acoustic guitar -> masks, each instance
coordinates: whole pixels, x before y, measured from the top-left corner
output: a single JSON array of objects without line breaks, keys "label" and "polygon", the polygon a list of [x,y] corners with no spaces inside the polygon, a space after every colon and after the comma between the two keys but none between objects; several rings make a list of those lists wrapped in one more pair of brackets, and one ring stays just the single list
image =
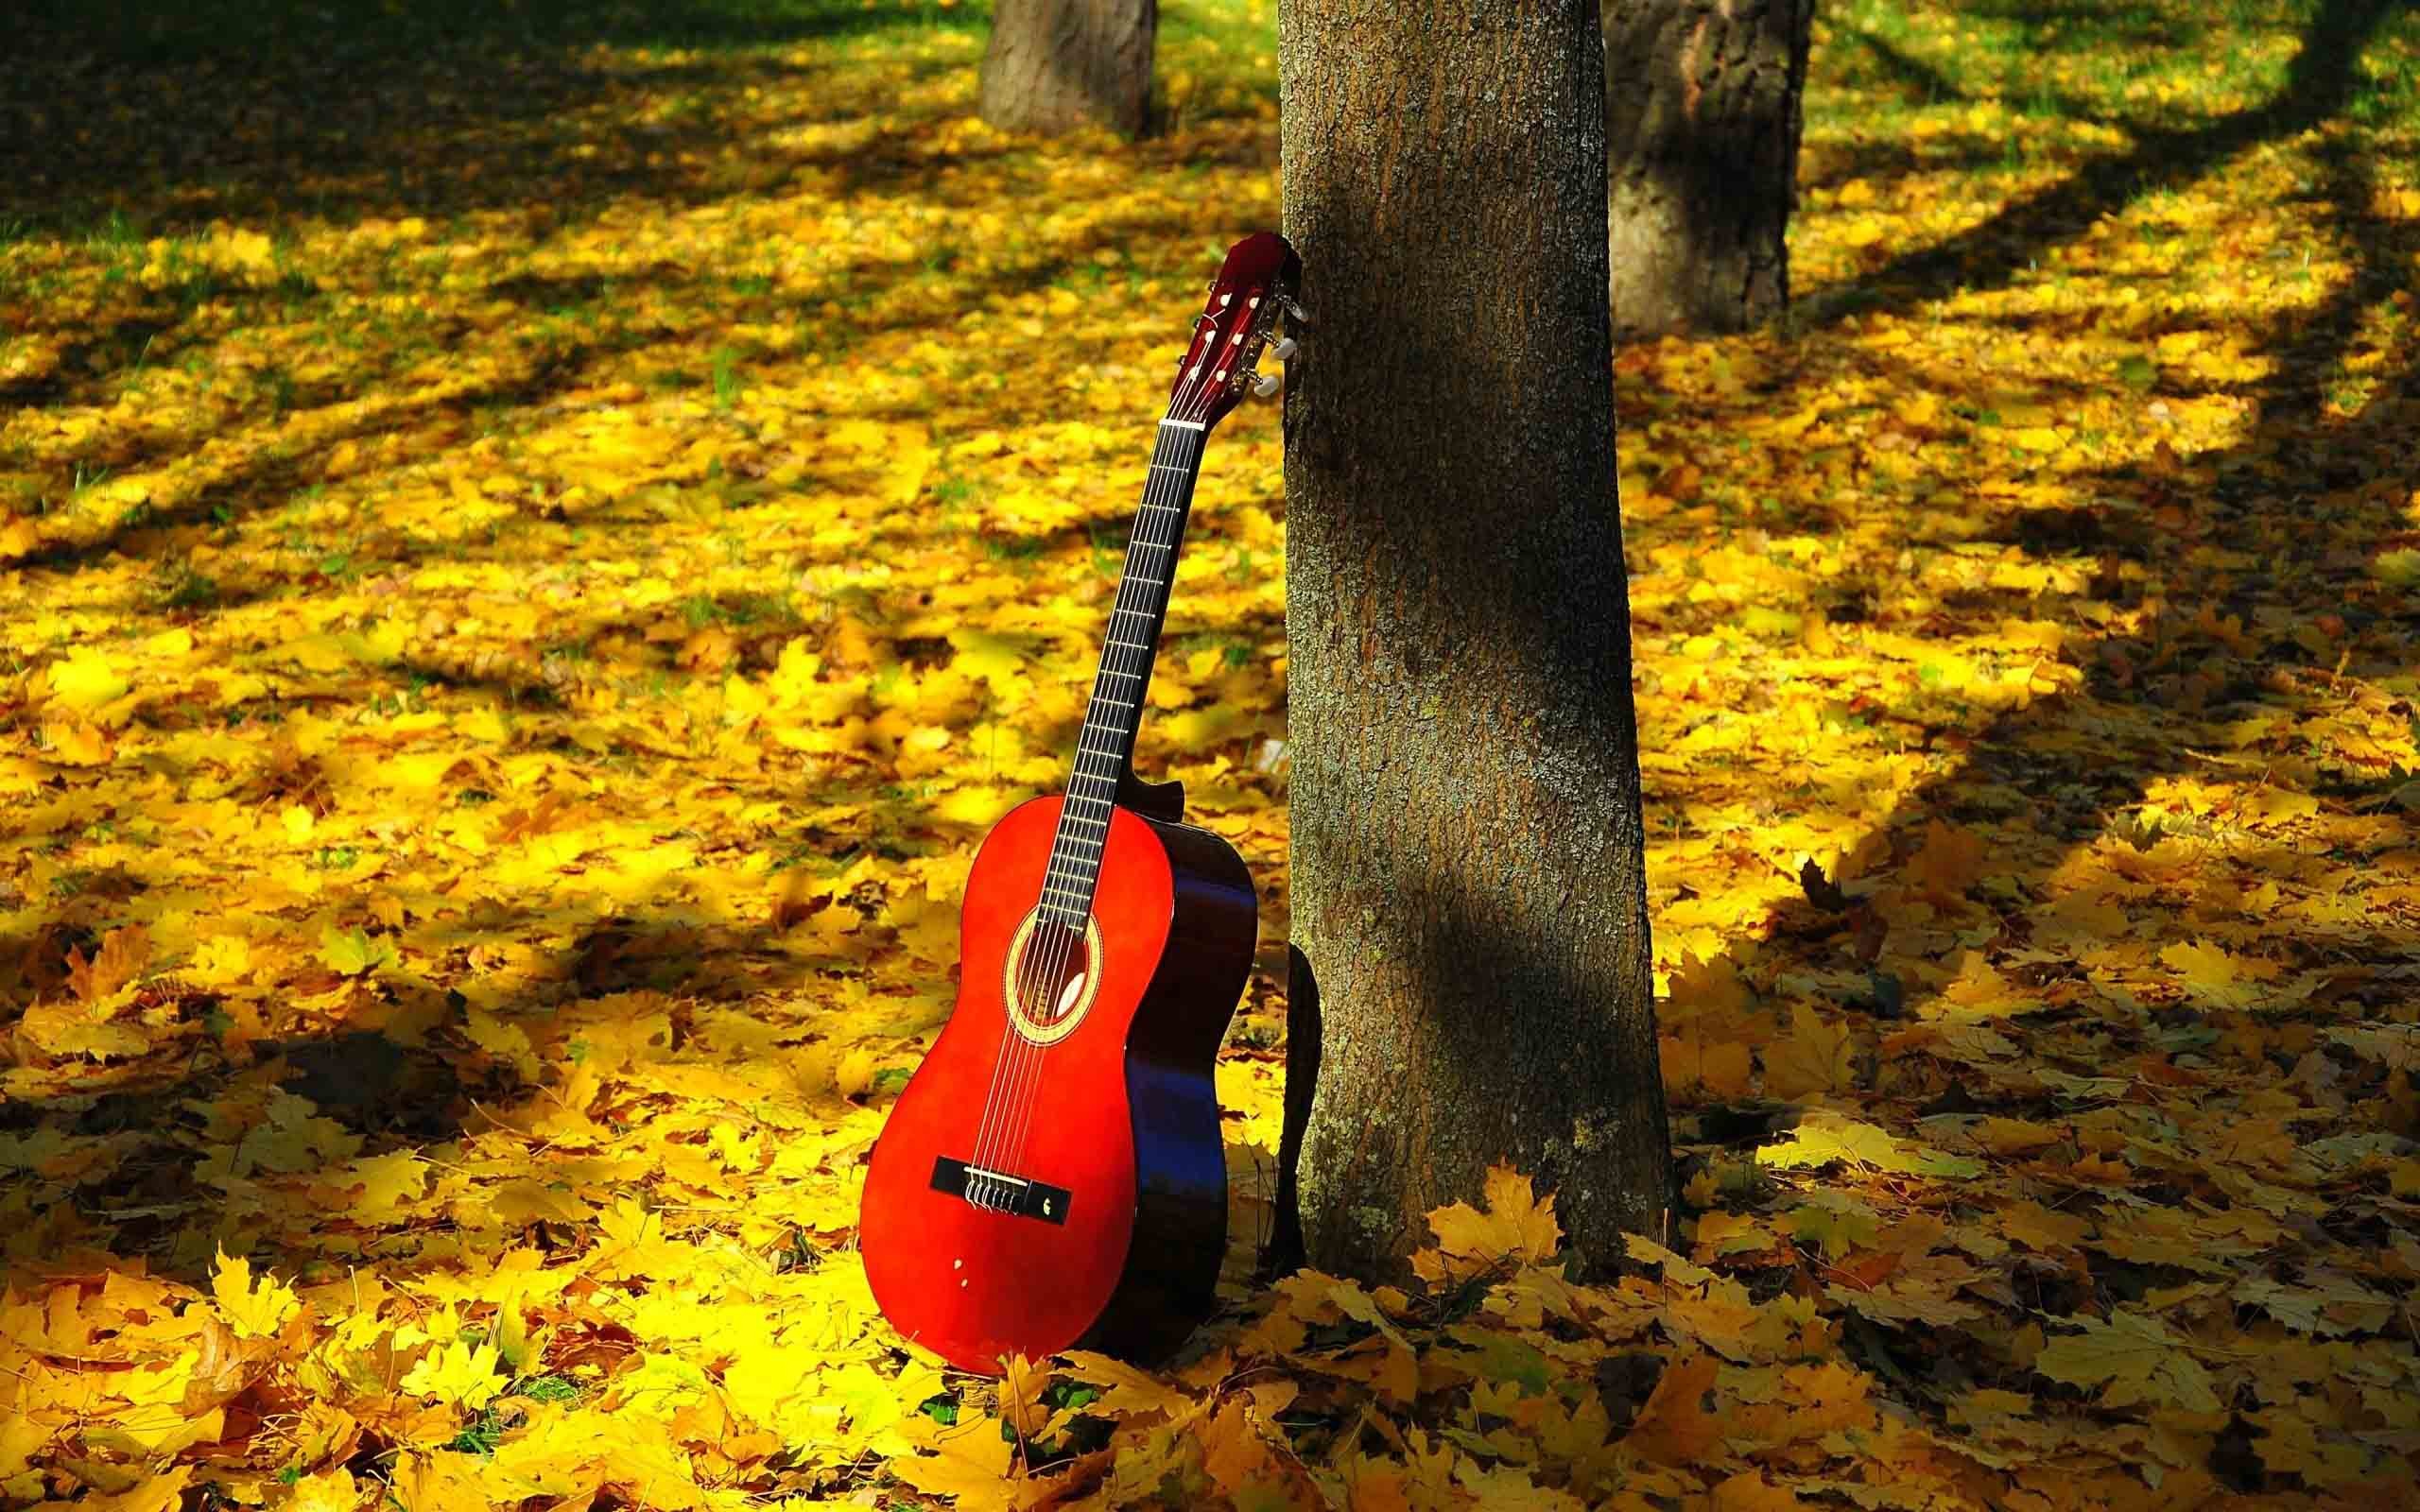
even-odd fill
[{"label": "acoustic guitar", "polygon": [[1262,232],[1234,245],[1212,284],[1161,418],[1065,794],[1019,805],[986,836],[969,875],[962,910],[959,992],[950,1020],[898,1100],[873,1151],[861,1204],[859,1240],[873,1297],[897,1331],[966,1370],[997,1375],[1007,1355],[1036,1357],[1078,1346],[1145,1359],[1171,1351],[1209,1312],[1225,1237],[1225,1172],[1212,1067],[1256,947],[1256,902],[1244,862],[1223,838],[1181,822],[1180,784],[1139,782],[1131,756],[1207,436],[1247,394],[1273,394],[1279,380],[1254,370],[1282,314],[1297,322],[1298,257],[1283,237]]}]

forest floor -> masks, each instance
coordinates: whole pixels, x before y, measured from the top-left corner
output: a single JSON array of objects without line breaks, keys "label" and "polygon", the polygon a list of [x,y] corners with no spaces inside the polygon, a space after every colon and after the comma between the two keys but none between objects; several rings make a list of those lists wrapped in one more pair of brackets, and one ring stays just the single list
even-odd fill
[{"label": "forest floor", "polygon": [[1236,1197],[1221,1314],[1169,1371],[1045,1361],[997,1389],[906,1352],[873,1310],[852,1236],[867,1146],[952,1001],[957,904],[975,840],[1013,801],[1059,783],[1170,357],[1226,242],[1278,218],[1272,5],[1171,0],[1161,64],[1172,129],[1143,145],[1011,139],[972,119],[980,12],[838,0],[431,0],[364,19],[297,5],[37,2],[0,71],[0,1502],[100,1509],[1109,1505],[1551,1509],[2378,1507],[2420,1499],[2420,17],[2379,0],[2147,0],[2125,6],[1845,0],[1818,18],[1789,323],[1755,335],[1640,344],[1618,356],[1619,438],[1664,1048],[1687,1205],[1616,1283],[1568,1284],[1548,1210],[1507,1173],[1480,1211],[1446,1210],[1409,1292],[1306,1274],[1255,1286],[1277,1120],[1287,837],[1281,453],[1270,409],[1237,414],[1212,450],[1138,759],[1244,851],[1265,893],[1263,956],[1219,1069]]}]

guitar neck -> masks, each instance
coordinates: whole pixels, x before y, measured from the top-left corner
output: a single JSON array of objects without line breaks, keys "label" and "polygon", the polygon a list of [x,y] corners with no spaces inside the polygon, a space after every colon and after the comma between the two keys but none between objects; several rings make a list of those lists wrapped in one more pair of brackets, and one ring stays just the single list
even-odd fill
[{"label": "guitar neck", "polygon": [[1123,573],[1105,631],[1099,664],[1079,739],[1043,899],[1044,913],[1080,929],[1088,916],[1112,808],[1129,767],[1206,438],[1206,428],[1200,422],[1167,418],[1160,421],[1139,507],[1132,523]]}]

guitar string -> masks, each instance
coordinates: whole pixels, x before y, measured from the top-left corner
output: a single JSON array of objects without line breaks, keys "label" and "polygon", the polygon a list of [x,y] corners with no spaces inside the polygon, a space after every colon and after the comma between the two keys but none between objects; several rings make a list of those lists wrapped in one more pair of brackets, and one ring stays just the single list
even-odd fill
[{"label": "guitar string", "polygon": [[[980,1170],[1004,1175],[1019,1166],[1039,1102],[1050,1044],[1034,1042],[1015,1028],[1014,1013],[1049,993],[1089,932],[1089,905],[1085,925],[1068,926],[1037,910],[1036,931],[1048,921],[1055,927],[1039,952],[1030,937],[1011,988],[1012,1000],[1004,1018],[1002,1048],[978,1127],[975,1162]],[[1160,586],[1173,588],[1174,549],[1184,525],[1184,497],[1199,453],[1182,470],[1182,480],[1162,490],[1162,470],[1177,474],[1177,465],[1161,461],[1170,439],[1165,429],[1155,442],[1143,502],[1110,620],[1108,654],[1095,681],[1095,700],[1110,675],[1135,679],[1154,656],[1156,634],[1135,646],[1134,665],[1126,666],[1115,636],[1117,614],[1146,612],[1125,603],[1125,588],[1133,582],[1141,553],[1148,549],[1168,554]],[[1216,367],[1219,345],[1240,346],[1240,341],[1218,342],[1214,321],[1212,345],[1185,375],[1167,417],[1183,424],[1201,425],[1230,371]],[[1115,769],[1116,751],[1089,751],[1081,736],[1092,729],[1090,701],[1051,852],[1054,864],[1061,854],[1079,799],[1076,776],[1114,782],[1118,773],[1086,773],[1084,756],[1110,756]],[[991,1177],[977,1177],[981,1192],[977,1205],[999,1208],[1011,1195],[1009,1185]],[[1110,821],[1103,819],[1089,879],[1096,894],[1108,850]],[[1167,541],[1150,541],[1151,512],[1167,509],[1176,515]],[[1060,880],[1056,865],[1046,865],[1045,898]],[[1090,974],[1098,976],[1101,962],[1088,962]],[[1004,1095],[1008,1105],[1005,1119],[998,1102]],[[1132,731],[1114,729],[1113,740]],[[1115,814],[1115,792],[1106,807]],[[1138,724],[1142,700],[1134,705]]]},{"label": "guitar string", "polygon": [[[1043,939],[1031,937],[1018,966],[1003,1024],[1003,1041],[978,1132],[977,1165],[1004,1173],[1011,1167],[1023,1123],[1014,1114],[1030,1111],[1029,1099],[1018,1095],[1039,1074],[1043,1050],[1016,1030],[1015,1016],[1021,1006],[1029,1008],[1053,984],[1073,945],[1058,934],[1068,927],[1043,912],[1033,927]],[[1152,510],[1167,504],[1160,480],[1171,455],[1170,434],[1164,426],[1156,438],[1143,500],[1110,618],[1106,638],[1115,641],[1119,614],[1138,611],[1126,602],[1144,550],[1160,544],[1148,540]],[[1085,757],[1093,753],[1082,737],[1093,730],[1089,703],[1044,880],[1045,902],[1061,880],[1058,862],[1071,830],[1070,818],[1080,815],[1085,782],[1102,780],[1101,774],[1086,771]],[[1102,674],[1126,677],[1133,674],[1114,644],[1103,660]],[[1096,675],[1093,696],[1101,696],[1109,677]],[[983,1194],[987,1206],[1004,1194],[986,1186]],[[1105,854],[1109,827],[1103,820],[1098,849]]]},{"label": "guitar string", "polygon": [[[1006,1166],[1013,1166],[1022,1160],[1032,1113],[1038,1105],[1042,1074],[1046,1067],[1048,1045],[1028,1044],[1011,1047],[1018,1053],[1011,1080],[1011,1093],[1019,1107],[1008,1139]],[[1214,396],[1225,387],[1230,368],[1217,367],[1218,342],[1214,339],[1211,350],[1189,371],[1169,417],[1198,426],[1208,415]],[[1138,520],[1134,542],[1130,544],[1129,572],[1141,547],[1168,551],[1171,558],[1167,567],[1169,576],[1162,583],[1172,586],[1174,548],[1181,537],[1184,522],[1183,496],[1191,491],[1181,483],[1175,489],[1176,501],[1172,510],[1177,516],[1167,542],[1149,541],[1149,518]],[[1083,937],[1081,930],[1070,935],[1053,936],[1037,986],[1046,992],[1065,967],[1068,954]],[[1118,670],[1140,682],[1141,670],[1152,660],[1155,635],[1138,645],[1133,666]],[[1152,480],[1147,481],[1146,501],[1163,508],[1171,508],[1169,501],[1150,499]],[[1113,646],[1104,665],[1114,667],[1121,659],[1113,654],[1119,648]],[[1089,774],[1096,781],[1115,781],[1115,771],[1106,774]],[[1199,464],[1200,455],[1198,452],[1184,470],[1189,483],[1192,467]],[[1090,879],[1097,889],[1100,867],[1098,858]],[[1104,820],[1101,850],[1106,855],[1108,824]],[[1080,772],[1083,753],[1081,738],[1075,769]],[[1240,346],[1240,335],[1231,336],[1227,346]],[[1065,829],[1066,804],[1063,800],[1062,832]],[[1115,751],[1091,754],[1115,756]],[[1097,973],[1100,963],[1095,962],[1092,967]],[[1124,594],[1122,591],[1118,597],[1121,608]],[[1155,444],[1155,459],[1161,449]],[[1209,381],[1202,381],[1205,370]],[[1215,321],[1210,329],[1218,331]]]},{"label": "guitar string", "polygon": [[[1019,959],[1003,1024],[1003,1039],[978,1129],[975,1163],[987,1170],[1006,1170],[1009,1116],[1027,1070],[1028,1040],[1016,1029],[1016,1014],[1043,992],[1064,961],[1055,931],[1064,927],[1042,910],[1033,926],[1041,940],[1028,936],[1026,951]],[[1089,702],[1050,853],[1044,878],[1045,902],[1059,879],[1057,863],[1070,830],[1069,816],[1077,811],[1084,771],[1085,734],[1092,730]],[[1139,516],[1110,618],[1107,636],[1115,640],[1118,613],[1128,609],[1126,600],[1150,517],[1148,511]],[[1168,438],[1165,428],[1156,438],[1143,496],[1146,512],[1152,504]],[[1102,671],[1119,671],[1116,646],[1112,645]],[[1001,1194],[987,1185],[983,1193],[987,1204]],[[1106,679],[1097,674],[1093,696],[1098,696]],[[1107,825],[1102,826],[1102,849],[1106,850]]]},{"label": "guitar string", "polygon": [[[1160,566],[1172,577],[1174,551],[1182,533],[1186,476],[1155,472],[1146,490],[1146,511],[1138,518],[1121,590],[1140,573],[1143,584],[1150,584],[1152,565],[1142,558],[1145,550],[1160,552],[1168,559]],[[1017,1075],[1011,1087],[1013,1108],[1008,1126],[1008,1158],[1012,1163],[1022,1161],[1040,1097],[1050,1045],[1034,1045],[1019,1051]],[[1063,926],[1052,938],[1047,963],[1036,984],[1046,995],[1058,987],[1071,953],[1080,948],[1089,928]],[[1104,660],[1104,670],[1137,680],[1153,657],[1155,633],[1123,656],[1115,645]],[[1090,884],[1097,892],[1115,814],[1115,786],[1105,803],[1097,796],[1085,799],[1104,810],[1098,851],[1091,869]],[[1132,730],[1112,726],[1112,749],[1089,752],[1097,759],[1107,758],[1111,770],[1086,774],[1095,784],[1115,782],[1120,764],[1115,743]],[[1126,607],[1122,591],[1117,603],[1130,614],[1149,617],[1153,589],[1146,585],[1137,594],[1138,604]],[[1186,448],[1179,430],[1168,447],[1154,446],[1155,461],[1164,450],[1173,458],[1184,458]],[[1154,511],[1167,511],[1171,516],[1166,540],[1153,541]],[[1075,800],[1073,794],[1063,808],[1063,828]],[[1097,978],[1102,964],[1097,960],[1090,963],[1090,972]],[[1189,474],[1192,463],[1173,461],[1163,466],[1183,466]],[[1163,474],[1172,479],[1165,488],[1156,487]],[[1141,705],[1137,698],[1134,713],[1139,723]]]},{"label": "guitar string", "polygon": [[[1161,586],[1172,588],[1175,552],[1184,522],[1184,503],[1194,468],[1201,456],[1198,449],[1184,465],[1179,481],[1167,489],[1167,497],[1153,499],[1160,473],[1155,472],[1146,481],[1146,505],[1171,511],[1174,517],[1167,541],[1150,541],[1150,508],[1139,518],[1128,556],[1127,575],[1115,602],[1124,609],[1124,586],[1132,579],[1141,551],[1147,547],[1168,555]],[[1011,1166],[1022,1160],[1032,1115],[1040,1100],[1041,1084],[1049,1046],[1026,1043],[1009,1047],[1016,1057],[1010,1088],[1016,1108],[1007,1142],[1007,1160]],[[1214,337],[1210,349],[1190,368],[1169,416],[1186,424],[1200,424],[1207,416],[1214,395],[1224,387],[1227,370],[1217,366],[1219,341]],[[1103,667],[1141,682],[1141,674],[1154,657],[1156,633],[1133,648],[1132,665],[1125,665],[1117,645],[1111,645]],[[1069,954],[1085,933],[1080,927],[1073,935],[1053,936],[1046,966],[1038,978],[1044,992],[1056,984]],[[1110,819],[1101,822],[1100,856],[1097,857],[1090,881],[1096,889],[1107,852]],[[1091,754],[1111,756],[1112,772],[1089,774],[1096,782],[1115,782],[1115,749]],[[1080,734],[1076,771],[1082,771],[1084,746]],[[1061,831],[1065,830],[1073,785],[1069,799],[1063,802]],[[1184,444],[1180,438],[1174,453],[1182,456]],[[1114,792],[1111,803],[1105,805],[1114,820]],[[1160,455],[1163,444],[1155,444],[1154,460]],[[1136,699],[1136,716],[1139,724],[1141,699]],[[1115,642],[1115,612],[1110,639]],[[1148,590],[1141,597],[1148,604],[1150,595]],[[1093,971],[1098,973],[1100,963],[1093,962]],[[1129,608],[1128,613],[1141,613],[1140,610]]]},{"label": "guitar string", "polygon": [[[1149,592],[1135,595],[1141,602],[1129,604],[1129,592],[1147,572],[1142,563],[1145,550],[1164,550],[1174,542],[1151,540],[1152,513],[1169,508],[1183,489],[1161,481],[1183,455],[1182,431],[1172,435],[1165,426],[1157,437],[1144,493],[1144,510],[1138,515],[1106,637],[1115,641],[1118,614],[1143,614]],[[1039,1091],[1048,1046],[1035,1044],[1010,1023],[1004,1024],[1005,1114],[997,1114],[993,1144],[1001,1151],[1001,1169],[1014,1165],[1020,1157]],[[1115,751],[1095,751],[1082,737],[1093,730],[1089,704],[1053,849],[1054,863],[1066,848],[1057,842],[1070,837],[1074,822],[1083,822],[1084,806],[1096,803],[1111,816],[1098,820],[1099,853],[1105,857],[1115,804],[1114,789],[1105,802],[1082,790],[1086,785],[1115,782]],[[1029,945],[1015,986],[1019,999],[1030,1003],[1050,991],[1087,930],[1051,919],[1052,929],[1037,950]],[[1140,662],[1150,660],[1148,644],[1132,662],[1125,647],[1108,645],[1100,676],[1096,677],[1094,697],[1101,696],[1111,676],[1139,680]],[[1112,757],[1110,772],[1089,771],[1086,758]],[[1046,889],[1063,882],[1055,864],[1046,869]],[[1097,858],[1091,880],[1097,887],[1100,867]],[[1186,407],[1172,402],[1171,419]]]}]

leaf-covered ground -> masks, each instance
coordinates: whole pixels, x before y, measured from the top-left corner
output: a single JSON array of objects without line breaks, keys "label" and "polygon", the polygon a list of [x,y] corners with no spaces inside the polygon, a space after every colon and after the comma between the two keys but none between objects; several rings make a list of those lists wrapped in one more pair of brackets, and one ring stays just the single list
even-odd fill
[{"label": "leaf-covered ground", "polygon": [[1219,249],[1276,215],[1272,9],[1264,0],[1172,3],[1161,60],[1174,129],[1148,145],[1007,139],[970,118],[982,16],[885,0],[344,7],[35,3],[0,67],[0,1499],[89,1508],[880,1505],[1765,1508],[2386,1507],[2420,1498],[2420,21],[2375,0],[2011,7],[1982,0],[1845,0],[1819,21],[1789,327],[1624,351],[1617,377],[1661,1005],[1688,1205],[1614,1284],[1564,1281],[1550,1211],[1510,1172],[1438,1227],[1409,1294],[1305,1274],[1255,1285],[1277,1113],[1286,812],[1281,453],[1268,410],[1232,420],[1212,454],[1140,757],[1245,851],[1266,893],[1263,960],[1219,1070],[1237,1197],[1222,1314],[1169,1371],[1045,1361],[995,1391],[906,1353],[873,1312],[851,1234],[866,1147],[951,1000],[958,892],[988,821],[1060,779],[1169,358]]}]

